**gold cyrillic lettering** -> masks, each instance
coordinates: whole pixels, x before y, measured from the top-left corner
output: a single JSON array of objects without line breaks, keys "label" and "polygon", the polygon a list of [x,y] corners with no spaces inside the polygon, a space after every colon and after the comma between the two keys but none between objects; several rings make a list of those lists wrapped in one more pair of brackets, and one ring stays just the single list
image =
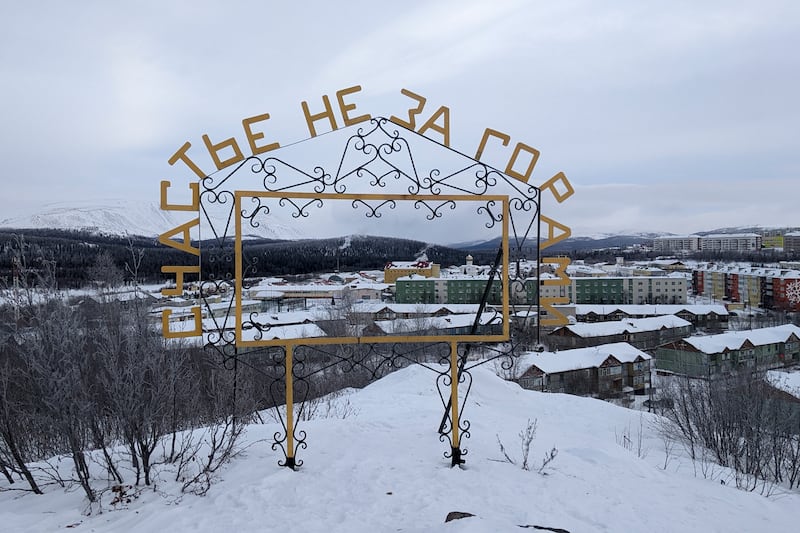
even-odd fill
[{"label": "gold cyrillic lettering", "polygon": [[540,306],[547,310],[548,314],[553,315],[553,318],[546,318],[541,320],[541,325],[546,326],[558,326],[567,325],[569,322],[567,317],[560,311],[553,307],[557,304],[569,304],[569,297],[548,297],[540,299]]},{"label": "gold cyrillic lettering", "polygon": [[344,96],[361,91],[362,87],[359,85],[337,91],[336,95],[345,126],[349,126],[372,119],[369,114],[359,116],[351,118],[349,116],[349,112],[356,109],[356,104],[344,104]]},{"label": "gold cyrillic lettering", "polygon": [[[196,226],[199,226],[199,217],[198,217],[174,228],[160,235],[159,240],[160,243],[177,249],[196,256],[200,256],[200,250],[197,248],[191,245],[190,229]],[[169,238],[179,234],[177,233],[182,233],[182,241],[175,241]]]},{"label": "gold cyrillic lettering", "polygon": [[[563,172],[560,172],[541,185],[540,189],[543,191],[549,189],[558,203],[561,203],[574,194],[574,189]],[[561,180],[566,190],[563,194],[559,192],[555,185]]]},{"label": "gold cyrillic lettering", "polygon": [[162,311],[162,334],[164,338],[168,339],[194,337],[202,335],[202,328],[201,309],[199,306],[195,306],[190,309],[193,315],[194,325],[194,329],[189,331],[171,331],[169,327],[169,318],[172,312],[169,308]]},{"label": "gold cyrillic lettering", "polygon": [[160,209],[168,211],[199,211],[199,184],[196,182],[189,183],[189,187],[191,192],[192,203],[188,205],[184,204],[169,204],[167,198],[167,191],[171,185],[171,182],[163,179],[160,183]]},{"label": "gold cyrillic lettering", "polygon": [[255,155],[273,150],[281,147],[277,141],[263,146],[257,146],[256,141],[264,138],[266,135],[262,132],[252,132],[252,126],[254,123],[268,120],[271,116],[267,113],[255,116],[244,119],[242,123],[251,151],[252,155]]},{"label": "gold cyrillic lettering", "polygon": [[406,89],[401,89],[401,94],[409,97],[418,102],[420,104],[415,108],[409,108],[408,113],[408,122],[404,122],[401,118],[392,115],[389,120],[395,123],[416,132],[416,115],[420,114],[424,107],[427,99]]},{"label": "gold cyrillic lettering", "polygon": [[167,161],[172,166],[179,160],[183,161],[200,179],[205,178],[206,174],[188,157],[187,153],[191,145],[188,141]]},{"label": "gold cyrillic lettering", "polygon": [[[539,157],[540,152],[532,147],[520,142],[516,145],[511,158],[505,170],[505,173],[514,178],[526,183],[529,179],[533,171],[535,165]],[[521,174],[513,169],[519,154],[523,150],[531,154],[532,156],[525,173]]]},{"label": "gold cyrillic lettering", "polygon": [[542,259],[542,263],[548,264],[552,264],[554,263],[558,265],[555,270],[555,275],[557,275],[559,279],[549,279],[543,280],[543,285],[570,286],[570,279],[566,273],[566,269],[571,262],[571,259],[566,257],[548,257]]},{"label": "gold cyrillic lettering", "polygon": [[[206,133],[202,137],[206,147],[214,162],[218,171],[230,165],[243,160],[244,158],[243,154],[236,141],[233,137],[222,141],[217,144],[213,144]],[[223,161],[219,157],[218,152],[228,147],[232,148],[234,153],[231,157]]]},{"label": "gold cyrillic lettering", "polygon": [[[437,132],[443,135],[444,140],[443,144],[449,148],[450,142],[450,131],[449,108],[445,106],[441,106],[423,125],[420,129],[418,133],[422,135],[429,129]],[[441,125],[437,124],[436,122],[440,116],[443,117],[443,124]]]},{"label": "gold cyrillic lettering", "polygon": [[176,286],[174,289],[163,288],[161,291],[161,295],[166,297],[171,296],[182,296],[183,292],[184,278],[184,274],[200,274],[200,269],[199,265],[186,265],[182,266],[161,266],[161,272],[167,274],[175,274]]},{"label": "gold cyrillic lettering", "polygon": [[511,137],[506,134],[490,128],[486,128],[483,135],[474,159],[479,160],[482,155],[486,145],[489,137],[492,136],[501,139],[503,146],[507,146],[509,144]]},{"label": "gold cyrillic lettering", "polygon": [[315,115],[310,114],[308,103],[304,100],[301,104],[311,136],[316,137],[317,133],[313,123],[324,118],[328,118],[332,130],[337,130],[338,128],[330,102],[328,95],[323,95],[322,98],[325,109],[326,110]]},{"label": "gold cyrillic lettering", "polygon": [[[540,244],[540,249],[544,249],[571,236],[571,229],[568,227],[544,215],[540,215],[540,223],[547,224],[548,228],[547,234],[548,238],[544,243]],[[561,234],[556,235],[554,228],[557,228],[563,230]]]}]

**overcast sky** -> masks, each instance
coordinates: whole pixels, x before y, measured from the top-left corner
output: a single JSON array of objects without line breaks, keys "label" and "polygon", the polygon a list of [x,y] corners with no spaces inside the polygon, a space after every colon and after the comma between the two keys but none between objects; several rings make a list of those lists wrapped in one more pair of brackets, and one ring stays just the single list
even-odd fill
[{"label": "overcast sky", "polygon": [[263,130],[282,146],[309,137],[300,103],[308,100],[313,111],[322,110],[321,95],[360,84],[363,91],[350,97],[359,114],[402,116],[413,103],[399,92],[403,87],[428,98],[422,120],[443,104],[451,109],[452,148],[473,155],[485,127],[496,129],[542,151],[531,181],[537,185],[562,170],[576,189],[575,195],[559,206],[546,195],[544,212],[582,234],[628,230],[685,233],[735,225],[800,226],[800,1],[563,1],[245,2],[4,1],[0,7],[0,151],[3,157],[2,219],[36,211],[50,203],[123,198],[155,203],[162,178],[178,183],[191,177],[184,167],[170,167],[166,160],[188,140],[205,168],[212,164],[203,151],[203,133],[218,141],[234,135],[248,154],[241,119],[264,113],[272,115]]}]

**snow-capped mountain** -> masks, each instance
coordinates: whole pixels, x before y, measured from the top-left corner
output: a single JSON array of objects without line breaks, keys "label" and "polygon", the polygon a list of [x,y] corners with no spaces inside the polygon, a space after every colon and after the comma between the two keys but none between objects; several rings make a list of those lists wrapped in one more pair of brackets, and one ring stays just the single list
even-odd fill
[{"label": "snow-capped mountain", "polygon": [[[31,214],[0,220],[0,228],[31,229],[59,229],[80,230],[113,235],[121,235],[156,236],[189,220],[190,216],[187,212],[161,210],[157,203],[134,203],[119,199],[82,203],[57,203],[45,205],[41,210]],[[260,224],[256,227],[247,226],[247,236],[274,239],[296,239],[304,237],[299,230],[269,215],[259,215]],[[193,239],[199,237],[192,234]]]}]

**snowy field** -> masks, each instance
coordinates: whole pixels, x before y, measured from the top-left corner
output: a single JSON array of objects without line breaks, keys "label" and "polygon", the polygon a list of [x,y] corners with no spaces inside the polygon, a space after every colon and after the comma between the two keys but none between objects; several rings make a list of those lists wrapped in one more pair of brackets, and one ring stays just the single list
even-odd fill
[{"label": "snowy field", "polygon": [[[112,505],[112,492],[103,493],[101,507],[88,516],[82,491],[49,486],[45,495],[0,491],[0,532],[48,532],[69,530],[101,533],[139,531],[200,532],[456,532],[535,531],[518,526],[543,526],[577,532],[795,532],[800,511],[800,494],[778,491],[770,497],[739,491],[730,484],[720,484],[727,474],[718,468],[710,480],[701,476],[677,447],[665,461],[664,444],[651,424],[656,416],[622,408],[597,400],[527,391],[498,378],[487,369],[476,369],[465,417],[472,422],[465,467],[451,469],[436,432],[442,411],[434,383],[434,373],[414,366],[391,375],[362,390],[337,398],[334,417],[306,422],[308,448],[297,455],[305,463],[298,472],[278,467],[279,453],[271,450],[271,436],[279,427],[271,423],[251,425],[245,437],[247,449],[224,469],[206,496],[184,495],[165,472],[153,487],[132,493],[131,503]],[[530,452],[531,471],[505,461],[498,445],[498,435],[512,459],[521,459],[519,433],[530,419],[538,419],[538,430]],[[537,470],[545,453],[555,446],[559,455],[540,474]],[[443,522],[450,511],[469,512],[476,516],[447,523]],[[3,479],[0,489],[9,488]]]},{"label": "snowy field", "polygon": [[800,367],[796,367],[790,371],[781,371],[773,370],[767,372],[767,379],[772,385],[793,395],[800,398]]}]

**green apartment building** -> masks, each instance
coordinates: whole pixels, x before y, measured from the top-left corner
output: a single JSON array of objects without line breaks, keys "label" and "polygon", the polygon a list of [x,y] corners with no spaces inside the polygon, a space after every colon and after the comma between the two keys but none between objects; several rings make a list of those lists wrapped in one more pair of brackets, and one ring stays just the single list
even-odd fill
[{"label": "green apartment building", "polygon": [[[469,304],[480,303],[488,281],[488,276],[441,278],[427,278],[414,275],[398,278],[395,283],[395,299],[396,303],[455,304]],[[502,284],[499,279],[495,279],[492,284],[488,304],[502,304]]]},{"label": "green apartment building", "polygon": [[656,351],[656,363],[659,370],[703,378],[713,377],[720,374],[743,369],[762,370],[779,367],[800,361],[800,327],[790,324],[779,326],[749,330],[728,332],[716,335],[688,337],[662,345]]}]

